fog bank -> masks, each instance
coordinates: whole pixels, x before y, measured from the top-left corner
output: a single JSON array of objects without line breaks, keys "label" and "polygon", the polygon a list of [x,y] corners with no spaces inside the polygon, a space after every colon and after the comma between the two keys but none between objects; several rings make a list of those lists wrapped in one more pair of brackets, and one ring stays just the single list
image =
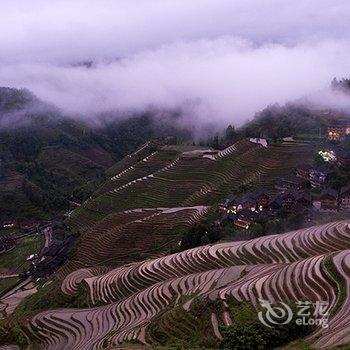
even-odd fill
[{"label": "fog bank", "polygon": [[[191,0],[185,2],[164,0],[98,1],[13,1],[4,0],[2,4],[3,15],[0,24],[0,85],[29,89],[40,98],[56,105],[69,113],[79,114],[83,118],[91,118],[95,114],[113,110],[125,113],[153,108],[160,109],[182,109],[186,123],[204,124],[210,121],[223,126],[229,123],[238,125],[268,104],[283,103],[311,93],[314,103],[318,99],[325,105],[338,105],[339,96],[334,97],[327,89],[332,78],[348,76],[350,71],[350,40],[350,3],[346,1],[310,0],[295,4],[279,0],[262,1],[254,0],[225,1]],[[93,64],[90,68],[76,63],[92,60]],[[341,105],[348,105],[347,97],[341,96]]]}]

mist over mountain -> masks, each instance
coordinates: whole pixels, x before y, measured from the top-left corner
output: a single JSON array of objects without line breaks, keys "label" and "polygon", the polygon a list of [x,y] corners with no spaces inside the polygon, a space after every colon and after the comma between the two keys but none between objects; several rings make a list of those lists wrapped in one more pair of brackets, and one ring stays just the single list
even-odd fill
[{"label": "mist over mountain", "polygon": [[0,85],[28,89],[41,99],[83,120],[95,120],[97,115],[109,113],[115,118],[151,110],[180,111],[184,125],[201,129],[210,123],[222,128],[229,123],[240,125],[257,111],[277,102],[281,104],[309,94],[314,104],[348,107],[348,97],[335,95],[328,88],[332,77],[345,77],[350,72],[348,31],[350,26],[346,15],[350,9],[347,1],[310,0],[299,4],[288,4],[280,0],[274,0],[264,4],[256,1],[204,1],[192,0],[181,3],[169,1],[137,1],[119,2],[107,1],[53,1],[49,3],[39,0],[28,3],[4,0],[2,4],[3,19],[0,24]]}]

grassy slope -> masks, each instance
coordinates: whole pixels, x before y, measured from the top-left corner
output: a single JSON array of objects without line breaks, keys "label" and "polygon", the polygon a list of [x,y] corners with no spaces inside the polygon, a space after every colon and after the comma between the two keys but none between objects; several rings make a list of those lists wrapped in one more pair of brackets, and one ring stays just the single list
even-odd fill
[{"label": "grassy slope", "polygon": [[13,286],[18,282],[18,278],[9,278],[7,279],[0,279],[0,294],[9,288]]},{"label": "grassy slope", "polygon": [[0,255],[0,273],[6,274],[9,273],[18,273],[23,271],[27,267],[29,267],[29,263],[25,259],[31,254],[36,253],[39,251],[42,244],[42,237],[36,235],[21,239],[17,244],[15,248],[7,252]]}]

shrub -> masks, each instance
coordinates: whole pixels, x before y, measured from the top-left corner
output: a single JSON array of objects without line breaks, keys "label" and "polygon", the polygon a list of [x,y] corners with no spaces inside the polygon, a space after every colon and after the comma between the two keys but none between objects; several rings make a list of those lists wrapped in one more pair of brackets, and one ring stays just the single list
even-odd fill
[{"label": "shrub", "polygon": [[280,324],[270,328],[262,324],[257,318],[257,312],[249,303],[241,303],[241,305],[231,305],[234,309],[234,319],[237,322],[230,326],[221,328],[221,333],[223,337],[220,348],[224,349],[243,350],[253,349],[264,350],[274,349],[275,348],[286,344],[294,340],[302,338],[311,333],[314,328],[307,325],[298,325],[297,320],[301,316],[298,316],[295,307],[291,306],[294,315],[291,321],[287,324]]}]

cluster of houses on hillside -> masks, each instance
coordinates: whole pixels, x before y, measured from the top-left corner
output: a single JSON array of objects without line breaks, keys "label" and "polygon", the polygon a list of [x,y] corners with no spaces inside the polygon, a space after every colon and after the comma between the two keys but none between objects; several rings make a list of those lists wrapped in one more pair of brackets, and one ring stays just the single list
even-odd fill
[{"label": "cluster of houses on hillside", "polygon": [[[63,223],[62,218],[57,218],[50,221],[40,222],[28,222],[18,225],[16,221],[4,221],[1,226],[4,230],[10,232],[0,236],[0,253],[8,251],[16,247],[16,242],[25,237],[35,234],[42,234],[45,238],[44,243],[39,252],[34,252],[27,257],[27,261],[31,262],[31,269],[20,274],[20,277],[24,278],[30,275],[36,278],[49,276],[65,263],[68,257],[68,250],[75,238],[71,235],[66,236],[66,225]],[[15,231],[10,229],[20,229]]]},{"label": "cluster of houses on hillside", "polygon": [[254,223],[263,223],[269,220],[276,219],[280,210],[284,210],[294,214],[301,214],[305,220],[310,221],[312,218],[312,202],[310,194],[293,190],[287,190],[280,193],[272,193],[266,190],[261,190],[256,192],[249,192],[241,196],[232,196],[226,199],[219,207],[225,213],[222,221],[231,221],[237,228],[248,229]]},{"label": "cluster of houses on hillside", "polygon": [[[340,210],[345,211],[350,210],[350,185],[343,187],[339,192],[327,187],[327,180],[329,175],[327,169],[319,169],[306,165],[302,165],[296,170],[296,175],[281,178],[276,182],[274,191],[261,190],[256,192],[249,192],[242,195],[234,195],[227,198],[224,202],[220,203],[219,207],[224,213],[223,221],[231,221],[236,227],[248,230],[253,223],[262,223],[277,218],[281,210],[291,214],[300,215],[305,222],[311,222],[316,211],[336,211]],[[318,194],[310,191],[317,189]]]},{"label": "cluster of houses on hillside", "polygon": [[300,180],[300,182],[301,180],[303,185],[302,190],[306,189],[310,186],[314,189],[321,188],[325,186],[327,181],[329,178],[330,173],[328,169],[324,167],[320,167],[316,168],[310,165],[306,164],[301,164],[296,170],[296,178]]},{"label": "cluster of houses on hillside", "polygon": [[31,271],[32,276],[36,278],[41,277],[45,277],[51,274],[57,270],[67,260],[69,247],[74,240],[73,236],[66,237],[65,228],[65,224],[60,220],[53,220],[50,226],[45,229],[45,243],[39,253],[34,255],[31,260],[33,263],[33,271]]},{"label": "cluster of houses on hillside", "polygon": [[333,146],[332,149],[320,150],[318,153],[326,163],[332,163],[344,168],[345,167],[350,167],[350,152],[347,151],[337,146]]},{"label": "cluster of houses on hillside", "polygon": [[33,254],[28,257],[27,260],[32,262],[32,269],[23,275],[31,275],[36,278],[49,276],[59,268],[67,259],[69,246],[74,237],[70,236],[66,237],[64,223],[59,219],[57,220],[53,220],[48,227],[44,228],[45,243],[38,254]]}]

